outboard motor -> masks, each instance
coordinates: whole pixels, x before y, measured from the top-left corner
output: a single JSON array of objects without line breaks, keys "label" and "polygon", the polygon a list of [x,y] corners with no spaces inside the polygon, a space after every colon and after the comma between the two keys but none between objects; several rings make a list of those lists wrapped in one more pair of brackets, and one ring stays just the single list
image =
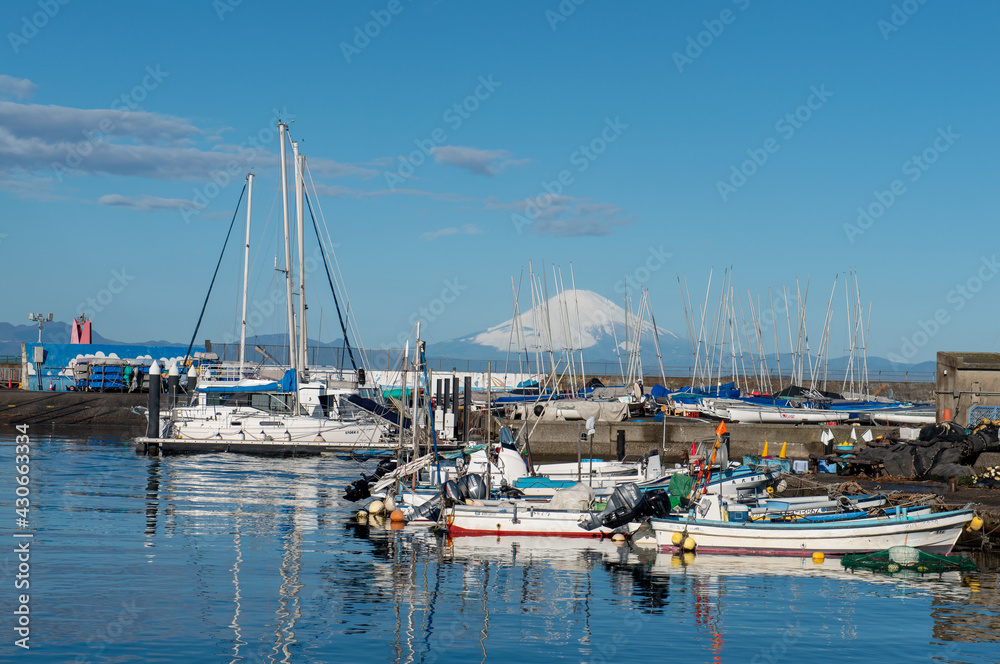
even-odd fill
[{"label": "outboard motor", "polygon": [[443,496],[453,502],[463,502],[464,498],[463,498],[461,489],[458,482],[455,480],[448,480],[442,487]]},{"label": "outboard motor", "polygon": [[519,489],[508,484],[507,479],[501,479],[501,483],[497,493],[503,497],[512,498],[520,498],[525,496],[524,492]]},{"label": "outboard motor", "polygon": [[427,501],[414,509],[411,514],[410,519],[412,521],[421,520],[438,521],[440,514],[440,498]]},{"label": "outboard motor", "polygon": [[587,530],[593,530],[601,526],[612,529],[617,528],[630,522],[641,516],[636,513],[638,507],[644,502],[644,496],[635,483],[627,483],[617,486],[607,502],[605,510],[599,513],[591,513],[580,520],[580,526]]},{"label": "outboard motor", "polygon": [[665,489],[655,489],[644,494],[644,500],[637,510],[637,516],[650,516],[660,518],[666,517],[670,514],[671,510],[669,495]]},{"label": "outboard motor", "polygon": [[488,490],[485,482],[481,476],[476,474],[468,474],[461,477],[457,482],[463,498],[480,500],[486,498],[488,494]]},{"label": "outboard motor", "polygon": [[370,486],[369,481],[366,477],[362,476],[362,478],[352,483],[346,488],[344,496],[346,500],[352,501],[352,502],[365,499],[370,497]]},{"label": "outboard motor", "polygon": [[380,461],[377,466],[374,475],[375,479],[380,479],[387,474],[393,471],[397,468],[398,464],[395,459],[385,458]]},{"label": "outboard motor", "polygon": [[602,525],[608,528],[614,529],[632,521],[636,516],[636,509],[643,502],[644,496],[635,483],[628,483],[617,486],[608,501],[606,508],[602,514]]}]

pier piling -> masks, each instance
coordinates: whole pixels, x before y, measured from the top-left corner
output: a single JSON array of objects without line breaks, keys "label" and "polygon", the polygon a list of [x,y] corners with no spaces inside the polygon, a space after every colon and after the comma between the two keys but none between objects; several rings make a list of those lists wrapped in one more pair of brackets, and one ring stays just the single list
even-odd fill
[{"label": "pier piling", "polygon": [[159,430],[160,394],[160,378],[161,372],[158,364],[155,360],[150,367],[148,372],[149,384],[149,397],[147,413],[148,418],[146,436],[148,438],[158,438],[160,434]]}]

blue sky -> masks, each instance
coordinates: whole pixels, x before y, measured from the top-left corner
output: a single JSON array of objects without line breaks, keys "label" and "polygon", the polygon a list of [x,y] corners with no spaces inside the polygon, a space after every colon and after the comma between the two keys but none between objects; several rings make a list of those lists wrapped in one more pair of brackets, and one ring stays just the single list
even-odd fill
[{"label": "blue sky", "polygon": [[[676,275],[685,275],[699,305],[710,271],[732,266],[736,291],[762,298],[810,278],[809,338],[819,340],[831,286],[839,273],[830,355],[847,352],[844,273],[856,269],[864,311],[871,307],[870,353],[915,361],[933,359],[936,350],[996,350],[1000,336],[991,324],[1000,283],[994,251],[998,97],[995,70],[1000,7],[985,3],[729,1],[682,3],[397,1],[320,3],[221,0],[160,4],[15,1],[4,3],[0,93],[0,249],[5,273],[0,320],[26,324],[28,311],[50,312],[67,321],[84,306],[101,335],[120,340],[185,340],[191,335],[247,170],[255,170],[253,299],[263,301],[274,284],[275,231],[279,226],[276,117],[286,119],[307,158],[365,345],[391,344],[419,318],[432,341],[461,337],[511,317],[511,283],[529,263],[561,266],[567,287],[571,261],[578,286],[622,302],[622,280],[649,287],[658,324],[683,334],[685,326]],[[240,256],[234,240],[199,338],[220,339],[234,328]],[[322,272],[311,288],[310,336],[336,337],[332,304]],[[280,316],[260,317],[259,334],[280,331]]]}]

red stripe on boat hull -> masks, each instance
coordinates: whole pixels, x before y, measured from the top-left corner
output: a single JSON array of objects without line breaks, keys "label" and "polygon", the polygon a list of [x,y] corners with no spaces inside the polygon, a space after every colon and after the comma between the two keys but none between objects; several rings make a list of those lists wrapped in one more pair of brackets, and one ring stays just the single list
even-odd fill
[{"label": "red stripe on boat hull", "polygon": [[602,539],[611,535],[595,531],[565,532],[548,532],[513,530],[502,530],[494,529],[490,530],[478,529],[469,529],[458,527],[452,525],[448,527],[448,537],[467,536],[524,536],[547,537],[578,538]]}]

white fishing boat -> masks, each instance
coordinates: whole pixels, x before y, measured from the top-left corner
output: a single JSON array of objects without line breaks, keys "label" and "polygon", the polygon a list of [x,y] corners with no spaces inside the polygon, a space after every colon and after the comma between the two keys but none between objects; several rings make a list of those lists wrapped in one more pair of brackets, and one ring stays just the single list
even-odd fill
[{"label": "white fishing boat", "polygon": [[469,500],[464,504],[456,502],[444,512],[449,537],[466,535],[576,537],[597,539],[617,533],[627,533],[636,530],[642,517],[649,514],[668,514],[670,505],[665,493],[646,495],[634,484],[619,485],[598,512],[595,508],[595,493],[583,483],[559,491],[549,501],[535,501],[523,499],[488,500]]},{"label": "white fishing boat", "polygon": [[770,514],[779,514],[793,516],[830,512],[840,512],[850,510],[864,510],[883,507],[887,502],[887,495],[841,496],[835,500],[824,495],[782,498],[765,497],[746,505],[751,519],[759,515]]},{"label": "white fishing boat", "polygon": [[601,526],[594,530],[586,530],[580,520],[588,514],[587,510],[550,509],[543,503],[539,504],[523,500],[504,500],[500,501],[477,501],[483,504],[464,505],[458,504],[446,510],[447,531],[450,538],[470,535],[572,537],[599,539],[610,536],[615,530]]},{"label": "white fishing boat", "polygon": [[[662,468],[657,454],[644,461],[635,463],[597,460],[584,460],[579,463],[548,464],[537,466],[535,475],[522,477],[514,482],[513,486],[529,498],[550,498],[555,491],[571,486],[579,481],[591,487],[599,496],[609,494],[615,487],[625,483],[635,483],[644,491],[657,488],[666,488],[672,476],[677,473],[686,474],[689,470],[680,467]],[[781,478],[780,469],[761,467],[749,467],[733,463],[724,471],[717,469],[713,472],[708,484],[709,490],[726,495],[735,495],[764,489],[768,484]]]},{"label": "white fishing boat", "polygon": [[972,520],[974,513],[969,509],[927,514],[922,511],[914,515],[903,510],[893,516],[814,521],[779,522],[764,520],[749,521],[745,510],[740,516],[716,496],[707,495],[703,497],[698,507],[687,515],[651,519],[650,524],[656,547],[664,551],[680,550],[674,538],[679,533],[694,540],[698,551],[704,553],[747,553],[773,555],[799,555],[821,552],[829,555],[880,551],[894,546],[905,545],[934,553],[949,553],[966,525]]}]

